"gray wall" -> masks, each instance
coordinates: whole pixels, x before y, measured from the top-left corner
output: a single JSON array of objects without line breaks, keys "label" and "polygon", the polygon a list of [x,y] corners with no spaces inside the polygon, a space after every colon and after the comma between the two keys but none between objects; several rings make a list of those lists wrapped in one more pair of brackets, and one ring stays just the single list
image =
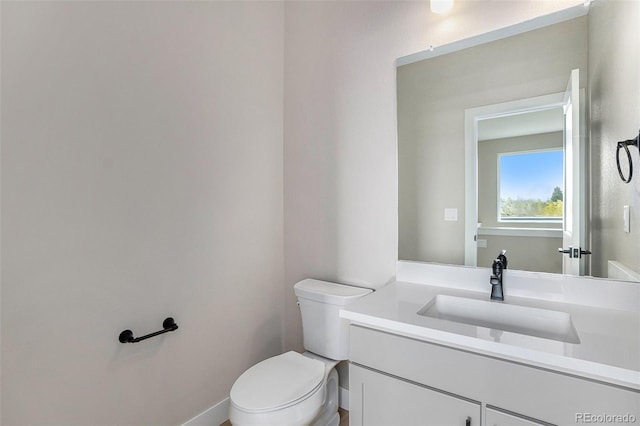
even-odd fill
[{"label": "gray wall", "polygon": [[558,248],[562,246],[562,238],[534,236],[536,237],[481,235],[477,238],[487,240],[487,247],[483,248],[479,247],[477,253],[477,265],[483,267],[491,267],[493,261],[501,250],[507,249],[508,265],[509,269],[541,272],[558,273],[562,273],[562,257],[558,253]]},{"label": "gray wall", "polygon": [[[1,2],[2,73],[2,188],[2,420],[3,425],[177,425],[227,397],[232,382],[251,364],[282,351],[283,309],[283,4],[271,2]],[[118,343],[119,332],[131,328],[137,336],[158,330],[166,316],[173,316],[179,325],[178,331],[133,345]]]},{"label": "gray wall", "polygon": [[[587,18],[583,17],[476,47],[399,67],[398,74],[399,251],[399,259],[464,264],[464,109],[564,91],[568,82],[570,70],[576,68],[587,71]],[[444,208],[458,208],[458,222],[443,221]],[[581,76],[586,79],[586,71]]]},{"label": "gray wall", "polygon": [[[615,159],[615,142],[637,137],[640,124],[640,37],[638,30],[640,19],[640,1],[617,1],[595,2],[589,16],[589,83],[592,153],[592,173],[601,177],[592,189],[592,249],[594,253],[592,267],[593,275],[606,276],[606,260],[620,261],[636,271],[640,271],[640,176],[640,161],[637,149],[631,148],[634,165],[634,177],[631,183],[625,185],[618,175]],[[631,233],[623,233],[623,205],[629,205],[631,209]]]}]

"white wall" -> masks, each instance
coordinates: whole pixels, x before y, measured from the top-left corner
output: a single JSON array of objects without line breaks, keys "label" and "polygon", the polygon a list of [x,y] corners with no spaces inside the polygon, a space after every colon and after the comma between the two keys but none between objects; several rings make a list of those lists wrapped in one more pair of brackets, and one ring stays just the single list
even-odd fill
[{"label": "white wall", "polygon": [[[283,271],[283,3],[271,2],[2,2],[2,277],[2,424],[162,425],[179,424],[227,397],[232,382],[251,364],[282,351]],[[137,344],[120,344],[117,339],[120,332],[130,327],[137,336],[158,330],[166,316],[173,316],[179,325],[178,331]]]},{"label": "white wall", "polygon": [[[606,276],[607,260],[619,261],[636,271],[640,272],[640,237],[640,162],[637,148],[631,148],[634,169],[632,182],[625,185],[618,175],[615,157],[616,142],[622,140],[631,139],[637,136],[640,125],[640,58],[637,53],[640,49],[640,36],[637,31],[640,20],[640,2],[628,0],[596,2],[589,15],[589,92],[591,108],[592,173],[601,177],[597,184],[592,188],[592,245],[593,255],[592,273],[597,276]],[[623,232],[623,205],[629,205],[631,210],[631,233]],[[626,162],[626,155],[622,151],[621,160]]]}]

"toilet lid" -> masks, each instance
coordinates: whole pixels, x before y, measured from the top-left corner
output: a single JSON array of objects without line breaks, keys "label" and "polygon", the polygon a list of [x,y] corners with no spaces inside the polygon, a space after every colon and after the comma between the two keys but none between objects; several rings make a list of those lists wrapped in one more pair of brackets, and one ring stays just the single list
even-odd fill
[{"label": "toilet lid", "polygon": [[265,360],[246,370],[236,381],[232,387],[230,397],[234,404],[243,409],[253,411],[264,411],[288,405],[303,397],[316,389],[323,381],[325,370],[324,363],[318,360],[308,358],[296,352],[291,351]]}]

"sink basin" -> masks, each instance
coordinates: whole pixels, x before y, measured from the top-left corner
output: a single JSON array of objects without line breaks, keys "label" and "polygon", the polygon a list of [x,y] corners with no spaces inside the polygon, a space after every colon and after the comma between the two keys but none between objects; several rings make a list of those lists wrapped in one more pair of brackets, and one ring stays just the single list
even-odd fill
[{"label": "sink basin", "polygon": [[570,314],[565,312],[515,305],[511,304],[444,295],[438,295],[416,313],[420,315],[460,323],[522,334],[576,344],[581,342],[572,322]]}]

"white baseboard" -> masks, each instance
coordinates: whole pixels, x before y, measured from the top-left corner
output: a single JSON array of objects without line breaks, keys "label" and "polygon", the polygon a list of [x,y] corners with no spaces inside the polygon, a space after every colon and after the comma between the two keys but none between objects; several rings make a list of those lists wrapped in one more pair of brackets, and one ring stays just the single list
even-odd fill
[{"label": "white baseboard", "polygon": [[[230,401],[228,397],[184,423],[182,426],[218,426],[228,420],[229,405]],[[349,407],[349,390],[339,386],[339,407],[348,411]]]},{"label": "white baseboard", "polygon": [[230,400],[227,398],[218,403],[184,423],[182,426],[218,426],[228,420],[229,406]]},{"label": "white baseboard", "polygon": [[339,406],[345,410],[349,411],[349,390],[345,388],[341,387],[339,387]]}]

